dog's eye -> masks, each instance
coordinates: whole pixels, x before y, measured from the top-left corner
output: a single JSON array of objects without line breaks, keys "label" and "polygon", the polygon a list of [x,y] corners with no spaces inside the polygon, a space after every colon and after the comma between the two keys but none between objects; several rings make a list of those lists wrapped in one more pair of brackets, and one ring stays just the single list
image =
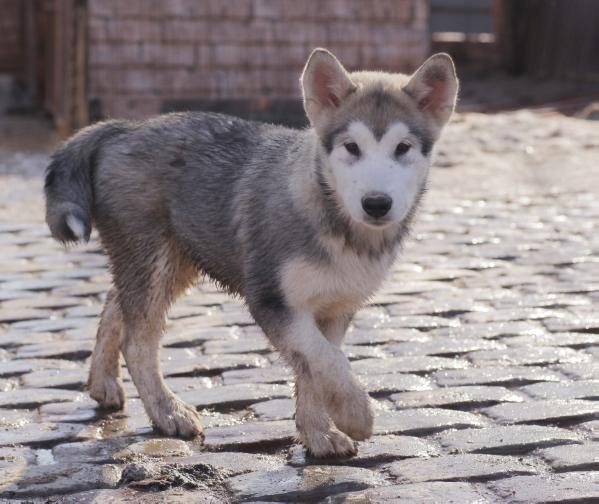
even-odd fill
[{"label": "dog's eye", "polygon": [[360,154],[360,150],[358,146],[355,142],[348,142],[350,143],[345,143],[344,145],[347,151],[352,155],[358,157]]},{"label": "dog's eye", "polygon": [[395,150],[395,156],[397,157],[401,156],[405,154],[410,150],[411,146],[412,145],[406,142],[400,142],[397,146]]}]

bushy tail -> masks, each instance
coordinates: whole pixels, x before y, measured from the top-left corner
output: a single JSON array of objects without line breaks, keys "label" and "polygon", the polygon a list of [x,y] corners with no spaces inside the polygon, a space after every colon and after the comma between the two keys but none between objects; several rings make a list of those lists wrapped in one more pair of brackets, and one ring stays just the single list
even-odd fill
[{"label": "bushy tail", "polygon": [[46,220],[53,237],[62,242],[76,242],[82,240],[89,240],[92,228],[94,203],[93,178],[94,167],[99,151],[106,140],[120,134],[126,130],[126,123],[119,121],[107,121],[83,129],[68,141],[53,155],[52,160],[46,171],[45,187],[46,203]]}]

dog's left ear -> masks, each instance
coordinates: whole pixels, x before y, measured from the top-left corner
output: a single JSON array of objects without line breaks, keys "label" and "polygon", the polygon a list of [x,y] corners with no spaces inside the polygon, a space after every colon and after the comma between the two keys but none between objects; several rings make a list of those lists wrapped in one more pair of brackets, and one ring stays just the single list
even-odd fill
[{"label": "dog's left ear", "polygon": [[454,64],[450,56],[445,53],[439,53],[432,56],[414,73],[409,82],[403,89],[409,95],[416,101],[419,109],[433,118],[439,127],[443,127],[452,115],[455,107],[459,85]]},{"label": "dog's left ear", "polygon": [[302,88],[305,111],[312,125],[316,127],[323,124],[330,115],[356,87],[346,70],[334,55],[325,49],[319,48],[312,52],[305,66],[300,80]]}]

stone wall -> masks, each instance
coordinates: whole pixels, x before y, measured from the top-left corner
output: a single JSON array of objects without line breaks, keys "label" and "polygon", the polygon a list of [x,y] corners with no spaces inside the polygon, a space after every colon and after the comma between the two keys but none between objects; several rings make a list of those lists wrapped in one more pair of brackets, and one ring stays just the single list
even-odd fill
[{"label": "stone wall", "polygon": [[312,47],[324,46],[330,49],[351,69],[363,68],[408,71],[414,69],[428,53],[428,0],[234,0],[89,0],[89,63],[90,97],[96,100],[100,114],[106,117],[141,117],[169,109],[202,107],[244,109],[250,113],[291,101],[295,103],[299,95],[298,75]]}]

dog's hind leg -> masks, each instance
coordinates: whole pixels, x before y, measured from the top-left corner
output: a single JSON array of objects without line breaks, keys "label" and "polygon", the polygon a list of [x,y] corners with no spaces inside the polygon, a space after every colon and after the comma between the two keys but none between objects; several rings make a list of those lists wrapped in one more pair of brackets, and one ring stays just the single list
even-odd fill
[{"label": "dog's hind leg", "polygon": [[98,402],[100,406],[109,409],[121,409],[126,401],[120,376],[120,365],[119,361],[121,337],[123,322],[115,288],[111,288],[108,293],[97,332],[96,343],[91,359],[91,364],[88,382],[90,396]]},{"label": "dog's hind leg", "polygon": [[165,383],[160,369],[159,354],[160,338],[163,331],[166,311],[175,297],[194,281],[197,275],[197,270],[179,251],[169,244],[162,244],[148,251],[150,245],[146,244],[138,250],[139,257],[126,257],[126,262],[115,265],[115,278],[119,291],[119,300],[123,315],[124,330],[121,348],[130,374],[142,400],[147,413],[156,427],[164,433],[188,438],[202,434],[202,428],[197,411],[191,406],[178,399]]}]

